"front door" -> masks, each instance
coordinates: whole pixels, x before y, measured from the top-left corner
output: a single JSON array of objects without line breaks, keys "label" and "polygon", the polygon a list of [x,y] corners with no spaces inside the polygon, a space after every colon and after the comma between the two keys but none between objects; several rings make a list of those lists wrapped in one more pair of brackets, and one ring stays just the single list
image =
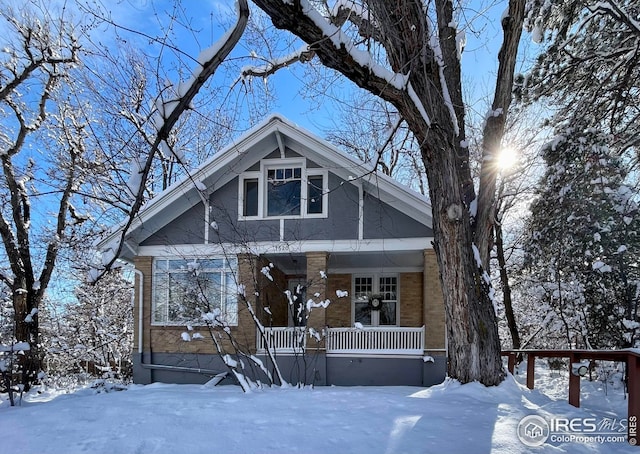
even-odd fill
[{"label": "front door", "polygon": [[[353,281],[353,316],[354,322],[358,322],[363,325],[374,326],[397,326],[398,314],[398,278],[394,275],[373,275],[362,275],[354,276]],[[373,304],[375,299],[379,299],[379,304]]]}]

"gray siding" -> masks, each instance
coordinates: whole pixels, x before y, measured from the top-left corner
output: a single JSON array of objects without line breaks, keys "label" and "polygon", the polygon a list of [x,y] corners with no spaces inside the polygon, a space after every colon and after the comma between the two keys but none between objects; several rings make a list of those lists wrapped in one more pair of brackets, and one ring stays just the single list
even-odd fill
[{"label": "gray siding", "polygon": [[381,201],[373,195],[369,193],[364,193],[364,239],[402,238],[432,237],[433,233],[432,229],[408,216],[388,204]]},{"label": "gray siding", "polygon": [[[446,356],[434,356],[434,362],[424,362],[422,358],[408,357],[374,358],[363,356],[335,357],[315,352],[306,358],[310,364],[306,371],[301,357],[282,355],[278,355],[278,365],[286,380],[293,384],[302,381],[319,386],[333,385],[342,386],[429,386],[441,383],[446,375]],[[179,354],[157,353],[151,355],[147,353],[142,356],[138,354],[134,355],[134,383],[147,384],[155,382],[176,383],[205,383],[218,373],[228,370],[219,356],[204,354]],[[220,384],[231,384],[236,383],[230,378],[226,378]],[[269,369],[269,362],[265,357],[258,355]],[[173,365],[176,369],[170,370]]]},{"label": "gray siding", "polygon": [[[284,241],[326,240],[358,239],[359,193],[357,186],[340,178],[333,173],[329,173],[328,218],[296,219],[285,219]],[[218,229],[209,229],[209,243],[243,243],[276,241],[280,241],[280,221],[276,219],[238,221],[238,179],[237,177],[214,192],[210,199],[211,207],[210,220],[216,222]],[[434,235],[431,229],[376,198],[371,193],[365,193],[364,206],[364,239],[429,237]],[[140,245],[204,244],[204,209],[202,203],[198,203],[183,214],[144,240]]]},{"label": "gray siding", "polygon": [[200,244],[204,243],[204,230],[205,226],[204,205],[200,202],[177,218],[154,233],[141,243],[141,246],[165,245],[176,244]]},{"label": "gray siding", "polygon": [[337,240],[358,238],[358,216],[359,212],[357,187],[350,183],[344,181],[330,172],[328,186],[330,190],[328,197],[328,218],[300,219],[285,220],[285,241],[306,240],[321,240],[328,239]]}]

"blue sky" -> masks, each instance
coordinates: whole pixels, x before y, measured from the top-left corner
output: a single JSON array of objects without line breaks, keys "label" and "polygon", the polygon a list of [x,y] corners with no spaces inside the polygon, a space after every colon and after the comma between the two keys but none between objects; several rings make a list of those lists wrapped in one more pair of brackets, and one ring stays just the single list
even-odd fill
[{"label": "blue sky", "polygon": [[[484,2],[474,1],[459,22],[470,21],[470,25],[465,26],[467,42],[462,58],[465,89],[471,93],[472,102],[469,113],[485,114],[487,102],[478,101],[492,92],[501,37],[500,18],[506,6],[506,0],[486,9],[482,6]],[[192,0],[182,0],[177,11],[179,22],[187,23],[199,32],[191,33],[179,24],[174,25],[172,39],[184,51],[194,57],[223,34],[225,29],[233,23],[235,14],[234,1]],[[305,89],[303,80],[305,68],[298,64],[291,68],[283,69],[270,78],[270,82],[277,99],[272,110],[283,114],[291,120],[315,133],[322,134],[322,130],[330,126],[333,109],[330,100],[320,103],[307,100],[302,94]],[[110,12],[114,21],[125,27],[141,31],[152,36],[161,36],[169,23],[169,16],[174,10],[174,2],[167,0],[127,0],[119,2],[102,2],[104,8]],[[247,58],[254,49],[260,55],[260,49],[255,49],[243,41],[232,53],[233,58]],[[139,46],[148,47],[148,40],[143,37],[121,32]],[[339,93],[348,90],[357,89],[351,83],[343,81],[337,89]],[[164,53],[165,68],[171,63],[172,56]],[[251,13],[257,17],[257,8],[250,3]]]}]

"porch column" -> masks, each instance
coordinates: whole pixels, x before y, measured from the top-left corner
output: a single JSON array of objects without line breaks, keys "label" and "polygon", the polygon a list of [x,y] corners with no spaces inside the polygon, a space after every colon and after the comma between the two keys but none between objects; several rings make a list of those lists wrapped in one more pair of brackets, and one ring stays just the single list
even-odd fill
[{"label": "porch column", "polygon": [[445,311],[442,292],[439,275],[439,270],[436,255],[434,249],[426,249],[423,251],[424,257],[424,265],[423,292],[424,298],[423,302],[424,322],[426,331],[425,336],[425,350],[437,353],[444,354],[446,348],[445,343]]},{"label": "porch column", "polygon": [[244,298],[246,298],[246,302],[239,297],[238,300],[238,322],[237,331],[241,334],[243,341],[249,345],[256,346],[256,333],[257,327],[248,309],[247,302],[259,317],[262,309],[258,303],[256,293],[259,293],[261,289],[256,287],[256,282],[258,282],[257,270],[260,265],[260,258],[254,255],[246,253],[241,253],[237,255],[238,263],[238,275],[237,277],[238,283],[245,286],[245,291]]},{"label": "porch column", "polygon": [[[310,284],[307,289],[306,296],[307,300],[311,299],[316,303],[324,302],[327,298],[327,280],[321,276],[326,276],[327,270],[328,252],[306,252],[307,266],[306,277]],[[312,308],[307,321],[307,326],[311,327],[319,331],[327,325],[326,318],[326,309],[321,306]]]}]

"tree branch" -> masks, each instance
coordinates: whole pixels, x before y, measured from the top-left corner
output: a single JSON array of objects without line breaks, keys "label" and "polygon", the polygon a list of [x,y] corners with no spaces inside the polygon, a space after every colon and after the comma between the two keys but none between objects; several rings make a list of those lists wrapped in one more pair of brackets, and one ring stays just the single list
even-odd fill
[{"label": "tree branch", "polygon": [[184,92],[180,94],[180,98],[170,102],[172,106],[158,130],[156,138],[146,159],[144,167],[141,173],[141,183],[136,194],[129,216],[121,232],[117,249],[113,257],[105,265],[105,271],[112,267],[123,248],[126,235],[134,220],[137,216],[144,201],[144,195],[145,185],[152,167],[153,160],[162,142],[169,137],[170,132],[184,111],[188,109],[192,101],[204,84],[213,74],[230,53],[241,38],[249,18],[249,10],[247,0],[238,0],[238,16],[236,24],[233,29],[229,30],[211,49],[214,53],[201,63],[202,68],[192,79]]},{"label": "tree branch", "polygon": [[498,55],[499,64],[491,115],[487,116],[483,132],[483,142],[476,222],[476,242],[479,248],[482,264],[488,270],[490,253],[493,245],[492,236],[495,206],[496,183],[499,170],[496,157],[499,152],[504,134],[506,118],[512,99],[514,75],[518,47],[523,26],[525,5],[525,0],[510,0],[508,14],[502,21],[504,40]]}]

